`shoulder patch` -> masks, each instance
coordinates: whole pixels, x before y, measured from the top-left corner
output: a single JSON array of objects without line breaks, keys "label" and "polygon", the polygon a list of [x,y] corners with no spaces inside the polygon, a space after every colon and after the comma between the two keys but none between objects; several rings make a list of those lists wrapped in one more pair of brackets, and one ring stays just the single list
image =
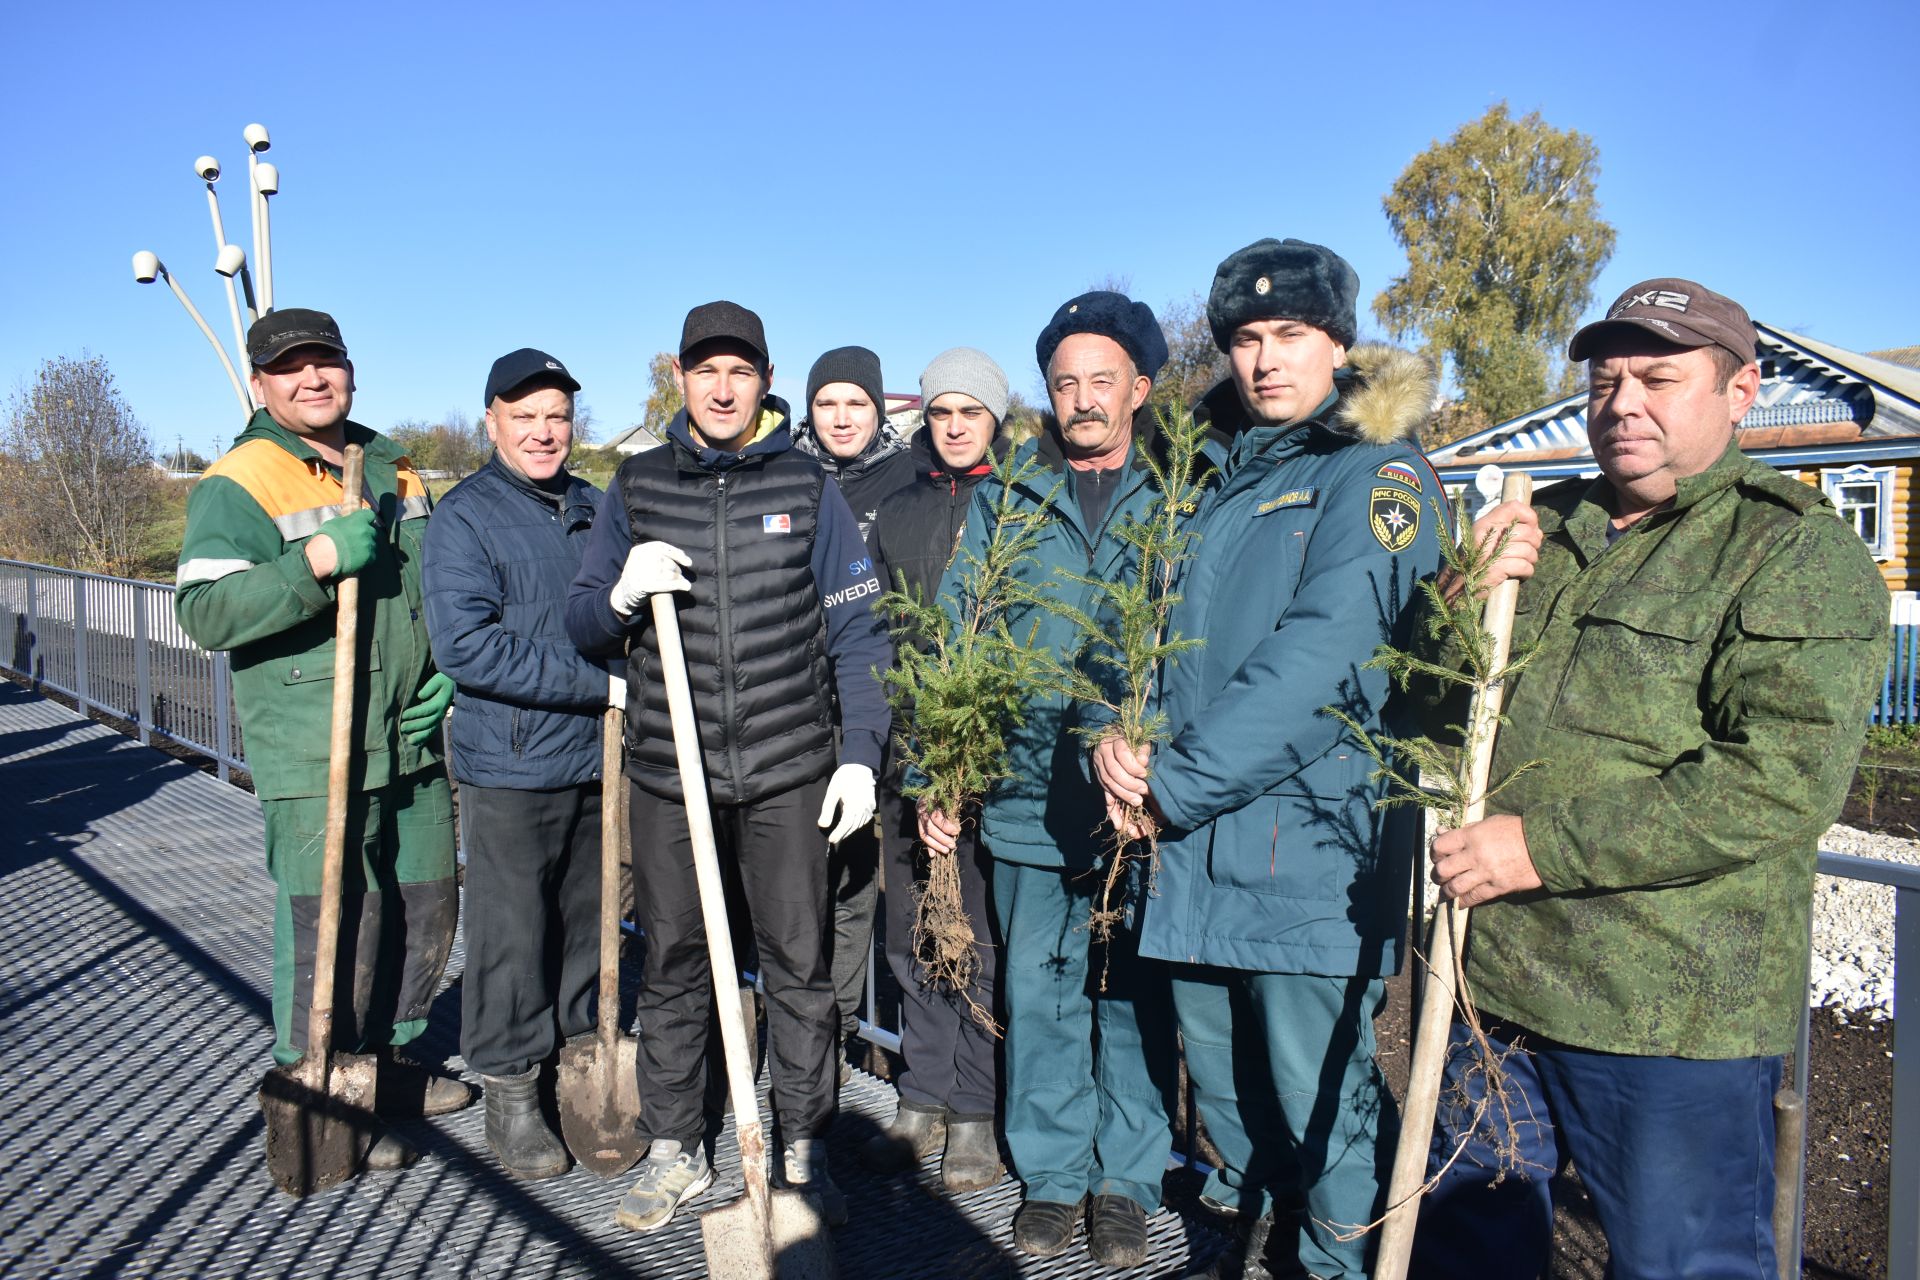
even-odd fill
[{"label": "shoulder patch", "polygon": [[1393,481],[1404,485],[1417,494],[1423,491],[1420,479],[1412,467],[1400,462],[1390,462],[1379,468],[1375,474],[1376,478]]},{"label": "shoulder patch", "polygon": [[1419,531],[1421,515],[1418,501],[1401,489],[1393,487],[1374,487],[1371,493],[1368,511],[1369,529],[1382,547],[1390,552],[1402,552],[1413,543]]},{"label": "shoulder patch", "polygon": [[1304,506],[1312,506],[1317,496],[1317,488],[1307,487],[1289,491],[1257,505],[1253,515],[1260,516],[1281,509]]}]

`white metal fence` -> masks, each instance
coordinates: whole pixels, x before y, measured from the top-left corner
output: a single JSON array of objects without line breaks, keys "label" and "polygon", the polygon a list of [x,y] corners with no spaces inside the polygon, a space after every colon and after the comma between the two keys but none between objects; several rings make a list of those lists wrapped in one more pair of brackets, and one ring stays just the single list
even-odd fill
[{"label": "white metal fence", "polygon": [[[185,635],[173,617],[174,587],[0,559],[0,665],[75,699],[84,710],[97,710],[130,722],[143,744],[164,737],[215,759],[220,777],[245,764],[241,733],[233,712],[227,657],[199,649]],[[1889,1276],[1920,1277],[1920,1053],[1908,1052],[1894,1058],[1890,1187]],[[1895,887],[1895,993],[1920,988],[1920,868],[1824,852],[1819,855],[1820,873]],[[897,1051],[898,1032],[877,1023],[876,956],[869,962],[863,1037]],[[1796,1089],[1804,1100],[1808,1085],[1808,1023],[1803,1013],[1796,1067]],[[1782,1268],[1784,1275],[1798,1276],[1800,1250],[1790,1250]],[[1804,1185],[1793,1224],[1796,1236],[1804,1227]]]}]

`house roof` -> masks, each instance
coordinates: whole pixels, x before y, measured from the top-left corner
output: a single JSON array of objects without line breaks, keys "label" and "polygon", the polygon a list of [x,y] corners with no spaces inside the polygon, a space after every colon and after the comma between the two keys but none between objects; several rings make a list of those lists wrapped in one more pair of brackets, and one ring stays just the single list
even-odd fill
[{"label": "house roof", "polygon": [[[1738,440],[1747,451],[1818,449],[1869,441],[1920,449],[1920,369],[1852,351],[1762,323],[1756,324],[1763,381],[1755,404],[1741,423]],[[1437,448],[1429,455],[1436,468],[1470,470],[1494,461],[1503,465],[1593,466],[1586,436],[1587,395],[1584,391]]]}]

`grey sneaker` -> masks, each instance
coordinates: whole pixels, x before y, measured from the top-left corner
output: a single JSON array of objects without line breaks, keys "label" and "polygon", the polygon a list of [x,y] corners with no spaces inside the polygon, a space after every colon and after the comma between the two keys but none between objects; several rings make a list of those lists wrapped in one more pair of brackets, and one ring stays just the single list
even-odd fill
[{"label": "grey sneaker", "polygon": [[623,1227],[642,1233],[651,1232],[665,1226],[680,1205],[697,1196],[712,1184],[714,1172],[698,1144],[691,1152],[683,1150],[679,1142],[656,1139],[652,1142],[637,1179],[624,1195],[615,1215],[616,1222]]},{"label": "grey sneaker", "polygon": [[847,1203],[844,1195],[830,1178],[825,1143],[814,1139],[797,1139],[785,1148],[782,1161],[784,1186],[804,1193],[815,1199],[826,1222],[833,1227],[844,1225],[848,1219]]}]

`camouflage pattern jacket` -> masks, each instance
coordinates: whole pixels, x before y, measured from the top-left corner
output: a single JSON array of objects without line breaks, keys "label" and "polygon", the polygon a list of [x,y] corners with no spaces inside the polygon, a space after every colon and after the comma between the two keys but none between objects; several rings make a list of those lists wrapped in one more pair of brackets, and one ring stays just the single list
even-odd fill
[{"label": "camouflage pattern jacket", "polygon": [[[1490,810],[1519,815],[1543,888],[1476,908],[1470,925],[1468,976],[1481,1010],[1567,1044],[1616,1053],[1714,1059],[1780,1054],[1791,1047],[1807,985],[1809,921],[1817,841],[1840,810],[1886,659],[1890,596],[1866,548],[1818,491],[1729,447],[1706,473],[1680,480],[1674,505],[1641,520],[1608,545],[1607,480],[1552,490],[1537,506],[1544,538],[1537,574],[1521,587],[1513,642],[1531,661],[1512,681],[1493,764],[1496,782],[1527,761],[1543,761],[1490,801]],[[1425,700],[1430,733],[1463,722],[1462,708]]]}]

